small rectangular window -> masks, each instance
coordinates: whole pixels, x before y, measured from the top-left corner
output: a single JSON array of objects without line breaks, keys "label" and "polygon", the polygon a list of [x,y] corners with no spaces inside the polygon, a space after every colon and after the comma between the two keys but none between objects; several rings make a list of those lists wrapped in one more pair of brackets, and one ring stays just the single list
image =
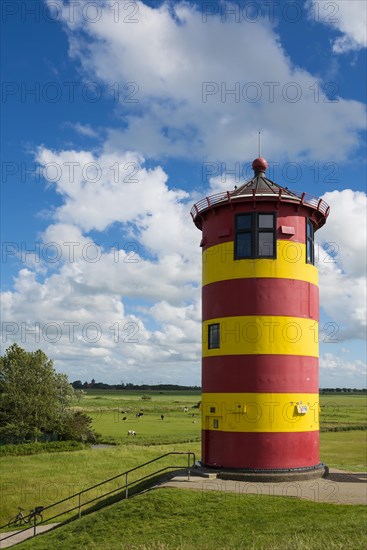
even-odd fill
[{"label": "small rectangular window", "polygon": [[259,214],[259,221],[258,225],[260,229],[269,228],[273,229],[273,214]]},{"label": "small rectangular window", "polygon": [[214,429],[218,429],[219,425],[218,419],[213,419],[213,427]]},{"label": "small rectangular window", "polygon": [[314,265],[315,261],[314,254],[314,227],[312,223],[309,219],[307,219],[306,230],[306,262],[310,264]]},{"label": "small rectangular window", "polygon": [[237,231],[240,230],[247,230],[251,231],[252,219],[252,214],[245,214],[241,215],[236,216],[236,227]]},{"label": "small rectangular window", "polygon": [[219,322],[214,324],[208,325],[208,349],[212,349],[219,348],[220,346],[220,326]]},{"label": "small rectangular window", "polygon": [[276,219],[274,213],[255,213],[248,214],[240,214],[235,217],[235,260],[243,259],[264,258],[276,258]]},{"label": "small rectangular window", "polygon": [[251,234],[249,233],[240,233],[237,235],[236,244],[236,256],[237,258],[241,258],[252,257],[252,241]]},{"label": "small rectangular window", "polygon": [[259,256],[268,257],[272,257],[274,254],[274,241],[273,234],[269,232],[259,232],[259,249],[258,247],[259,252]]},{"label": "small rectangular window", "polygon": [[215,413],[216,409],[215,407],[210,407],[210,413]]}]

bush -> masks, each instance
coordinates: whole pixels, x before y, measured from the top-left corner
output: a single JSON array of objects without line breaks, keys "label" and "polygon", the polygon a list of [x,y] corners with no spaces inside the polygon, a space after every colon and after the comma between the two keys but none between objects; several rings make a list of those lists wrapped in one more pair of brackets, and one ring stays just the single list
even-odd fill
[{"label": "bush", "polygon": [[37,442],[24,444],[12,445],[4,445],[0,447],[0,456],[17,456],[30,455],[42,453],[63,452],[68,452],[73,451],[82,450],[86,447],[81,442],[73,441],[56,441],[58,442],[41,443]]},{"label": "bush", "polygon": [[68,416],[62,425],[60,433],[60,439],[67,440],[72,440],[84,443],[97,443],[99,439],[98,435],[91,427],[92,421],[91,417],[80,411],[72,411]]},{"label": "bush", "polygon": [[350,431],[360,430],[364,431],[367,430],[367,425],[363,424],[361,425],[352,425],[332,426],[321,426],[320,431],[321,432],[331,432]]}]

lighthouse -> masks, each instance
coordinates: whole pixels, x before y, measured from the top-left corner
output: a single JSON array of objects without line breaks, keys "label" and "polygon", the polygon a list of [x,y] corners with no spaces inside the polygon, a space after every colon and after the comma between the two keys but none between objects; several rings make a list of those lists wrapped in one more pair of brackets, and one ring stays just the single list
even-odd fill
[{"label": "lighthouse", "polygon": [[326,221],[330,208],[323,200],[304,193],[293,192],[266,177],[267,161],[259,157],[251,163],[255,174],[250,181],[235,189],[203,198],[190,209],[194,224],[202,231],[202,445],[202,466],[226,471],[281,474],[323,475],[324,467],[319,458],[319,406],[318,331],[319,309],[318,274],[315,264],[314,234]]}]

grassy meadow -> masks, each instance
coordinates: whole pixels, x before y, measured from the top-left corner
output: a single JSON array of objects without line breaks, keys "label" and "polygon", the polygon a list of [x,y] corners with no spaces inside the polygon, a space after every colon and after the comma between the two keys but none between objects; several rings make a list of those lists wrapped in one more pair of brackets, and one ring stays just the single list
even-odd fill
[{"label": "grassy meadow", "polygon": [[[93,428],[102,435],[104,442],[108,443],[161,444],[166,444],[182,442],[200,441],[200,411],[195,407],[200,400],[200,392],[151,392],[100,390],[88,390],[82,399],[74,404],[75,408],[82,410],[93,418]],[[320,423],[321,431],[359,429],[367,425],[367,399],[365,395],[320,395],[321,410],[320,415]],[[136,431],[137,435],[133,439],[127,435],[128,429]],[[135,415],[141,411],[144,415],[139,419]],[[188,413],[183,412],[184,407],[188,408]],[[160,420],[163,413],[164,421]]]},{"label": "grassy meadow", "polygon": [[[201,414],[197,406],[201,398],[200,392],[146,392],[102,390],[89,390],[80,403],[75,405],[93,418],[93,428],[102,435],[102,441],[108,443],[132,443],[136,445],[147,444],[173,444],[183,442],[200,441],[201,433]],[[127,435],[128,430],[135,430],[137,435],[133,437]],[[137,418],[136,413],[142,413],[143,417]],[[184,412],[184,408],[188,408],[188,412]],[[164,416],[163,421],[160,415]]]},{"label": "grassy meadow", "polygon": [[329,505],[288,498],[250,495],[240,495],[216,492],[204,493],[197,491],[168,488],[162,488],[113,505],[54,531],[21,544],[20,548],[27,550],[88,550],[92,549],[109,550],[125,549],[130,550],[246,550],[251,549],[274,550],[318,550],[326,548],[332,550],[364,550],[367,544],[365,525],[366,514],[363,506]]},{"label": "grassy meadow", "polygon": [[[133,467],[171,451],[192,451],[200,459],[200,412],[196,407],[200,399],[200,392],[149,392],[98,390],[88,390],[82,398],[75,401],[74,406],[93,417],[93,426],[102,436],[102,442],[114,444],[61,453],[44,453],[28,456],[5,456],[0,458],[1,477],[0,490],[0,525],[5,524],[20,506],[27,511],[37,505],[45,506]],[[58,546],[54,535],[50,534],[22,545],[31,548],[158,548],[193,548],[189,542],[196,539],[198,526],[188,530],[178,522],[174,534],[169,535],[167,511],[177,506],[177,493],[171,489],[153,505],[147,504],[150,495],[135,498],[123,504],[110,506],[113,522],[116,515],[121,518],[118,528],[131,532],[125,546],[104,545],[98,542],[98,533],[104,533],[103,518],[108,509],[92,514],[97,527],[95,544],[90,542],[88,531],[92,516],[87,516],[79,522],[65,527],[65,546]],[[240,538],[241,526],[234,521],[233,534],[218,546],[214,544],[215,538],[200,542],[202,548],[280,548],[280,527],[284,517],[303,523],[303,517],[324,515],[331,520],[310,523],[317,526],[311,535],[308,529],[294,531],[285,529],[282,548],[321,548],[317,541],[327,540],[327,527],[333,517],[337,524],[338,534],[330,548],[358,548],[359,536],[350,536],[354,520],[347,512],[344,524],[336,518],[334,508],[358,509],[358,507],[329,506],[312,503],[300,503],[287,499],[280,505],[277,497],[277,514],[269,528],[268,544],[261,538],[255,524],[255,518],[246,524],[246,542]],[[332,467],[356,471],[366,471],[366,431],[354,429],[350,431],[327,431],[320,434],[321,446],[320,459]],[[366,396],[354,395],[321,395],[321,429],[347,429],[359,427],[366,423]],[[215,516],[211,513],[206,517],[197,496],[180,491],[180,510],[182,494],[184,513],[191,518],[193,507],[198,507],[196,512],[202,525],[206,522],[209,530],[215,530]],[[167,465],[186,466],[187,456],[175,456],[131,474],[129,479],[136,479]],[[161,515],[167,523],[152,540],[154,544],[147,543],[142,534],[151,532],[149,525],[159,523]],[[266,497],[253,497],[249,494],[245,503],[246,515],[255,507],[267,506]],[[139,535],[135,540],[131,525],[125,528],[126,518],[131,514],[142,518]],[[122,479],[111,482],[105,491],[124,486]],[[222,516],[227,506],[227,502],[220,504],[219,521],[227,522]],[[128,429],[137,431],[137,436],[127,436]],[[98,496],[100,489],[95,489],[89,498]],[[80,529],[83,534],[77,537],[74,531]],[[143,417],[136,418],[136,412],[143,412]],[[312,543],[306,547],[308,534]],[[56,536],[61,540],[59,530]],[[50,542],[41,546],[49,538]]]}]

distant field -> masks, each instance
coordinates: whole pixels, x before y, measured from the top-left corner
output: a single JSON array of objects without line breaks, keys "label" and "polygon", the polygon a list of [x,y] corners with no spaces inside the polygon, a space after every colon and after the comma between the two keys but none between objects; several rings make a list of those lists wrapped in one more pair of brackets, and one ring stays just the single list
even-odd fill
[{"label": "distant field", "polygon": [[[97,432],[101,433],[105,442],[147,444],[161,444],[200,440],[200,411],[194,407],[201,400],[200,392],[154,392],[107,390],[88,390],[80,401],[73,404],[77,407],[81,408],[93,418],[93,425]],[[353,429],[366,427],[367,421],[366,405],[367,399],[365,395],[336,395],[321,395],[320,400],[321,407],[320,418],[321,431],[328,431],[346,429]],[[128,437],[126,432],[130,429],[135,430],[137,434],[135,438]],[[137,412],[143,412],[143,416],[139,420],[135,416]],[[183,412],[184,406],[189,409],[188,413]],[[164,414],[164,421],[159,417]]]},{"label": "distant field", "polygon": [[328,429],[336,427],[366,426],[367,422],[367,395],[349,395],[351,394],[343,395],[336,394],[334,395],[321,395],[320,399],[321,409],[320,417],[321,429]]},{"label": "distant field", "polygon": [[[201,414],[198,408],[194,408],[201,399],[200,392],[144,392],[101,390],[89,390],[77,406],[93,418],[93,426],[97,432],[102,434],[104,442],[144,444],[163,444],[195,441],[199,441],[201,436]],[[136,431],[137,436],[127,436],[128,429]],[[144,413],[141,418],[136,418],[136,413]],[[184,408],[188,408],[188,412],[184,412]],[[163,421],[161,415],[165,416]]]}]

